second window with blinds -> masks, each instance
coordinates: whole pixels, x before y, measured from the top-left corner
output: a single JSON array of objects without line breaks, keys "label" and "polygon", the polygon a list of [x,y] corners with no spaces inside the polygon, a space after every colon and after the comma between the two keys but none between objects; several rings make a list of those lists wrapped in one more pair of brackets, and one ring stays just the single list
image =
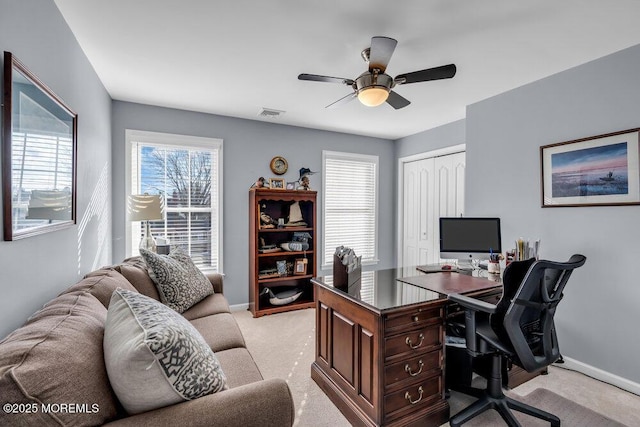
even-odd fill
[{"label": "second window with blinds", "polygon": [[362,259],[363,264],[374,264],[378,262],[377,239],[378,168],[379,162],[378,156],[330,151],[323,151],[323,228],[322,269],[328,269],[332,267],[333,257],[336,247],[343,245],[352,248]]}]

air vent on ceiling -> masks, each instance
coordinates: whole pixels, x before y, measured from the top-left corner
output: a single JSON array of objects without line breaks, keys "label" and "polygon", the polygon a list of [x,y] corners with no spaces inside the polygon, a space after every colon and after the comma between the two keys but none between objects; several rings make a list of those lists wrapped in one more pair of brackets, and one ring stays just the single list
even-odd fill
[{"label": "air vent on ceiling", "polygon": [[274,109],[266,108],[262,107],[264,108],[258,113],[258,116],[271,119],[275,119],[285,113],[285,111],[278,110]]}]

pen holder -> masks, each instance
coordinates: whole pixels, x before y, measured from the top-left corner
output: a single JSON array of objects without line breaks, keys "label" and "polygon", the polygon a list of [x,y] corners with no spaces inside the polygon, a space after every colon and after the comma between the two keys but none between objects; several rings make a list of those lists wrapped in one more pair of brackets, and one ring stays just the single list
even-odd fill
[{"label": "pen holder", "polygon": [[333,286],[336,288],[347,292],[360,285],[361,281],[361,267],[356,268],[353,272],[347,272],[347,266],[343,265],[340,259],[334,254],[333,265]]},{"label": "pen holder", "polygon": [[488,273],[493,274],[499,274],[500,272],[500,263],[497,261],[490,261],[487,265],[487,269]]}]

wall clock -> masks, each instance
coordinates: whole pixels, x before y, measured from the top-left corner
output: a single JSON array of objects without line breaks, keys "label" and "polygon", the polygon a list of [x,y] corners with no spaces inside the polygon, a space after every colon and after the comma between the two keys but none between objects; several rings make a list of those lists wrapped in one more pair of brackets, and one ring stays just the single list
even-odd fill
[{"label": "wall clock", "polygon": [[271,161],[270,166],[272,172],[278,175],[282,175],[287,172],[288,168],[288,164],[287,160],[283,157],[279,156],[275,156]]}]

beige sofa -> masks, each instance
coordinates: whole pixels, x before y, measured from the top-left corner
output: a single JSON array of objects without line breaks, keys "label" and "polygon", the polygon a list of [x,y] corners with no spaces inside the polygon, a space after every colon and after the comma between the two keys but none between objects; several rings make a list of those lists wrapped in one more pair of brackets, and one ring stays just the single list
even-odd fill
[{"label": "beige sofa", "polygon": [[111,295],[116,288],[132,290],[159,300],[159,295],[147,272],[145,263],[140,257],[134,257],[114,266],[106,267],[93,272],[58,296],[29,318],[25,324],[0,342],[0,402],[3,406],[0,416],[0,425],[65,425],[154,426],[165,425],[200,426],[292,426],[294,419],[294,405],[287,383],[281,379],[264,379],[245,345],[243,337],[224,297],[222,275],[208,275],[215,292],[182,314],[200,332],[217,357],[227,378],[228,390],[143,413],[129,416],[119,403],[109,383],[103,355],[104,326]]}]

